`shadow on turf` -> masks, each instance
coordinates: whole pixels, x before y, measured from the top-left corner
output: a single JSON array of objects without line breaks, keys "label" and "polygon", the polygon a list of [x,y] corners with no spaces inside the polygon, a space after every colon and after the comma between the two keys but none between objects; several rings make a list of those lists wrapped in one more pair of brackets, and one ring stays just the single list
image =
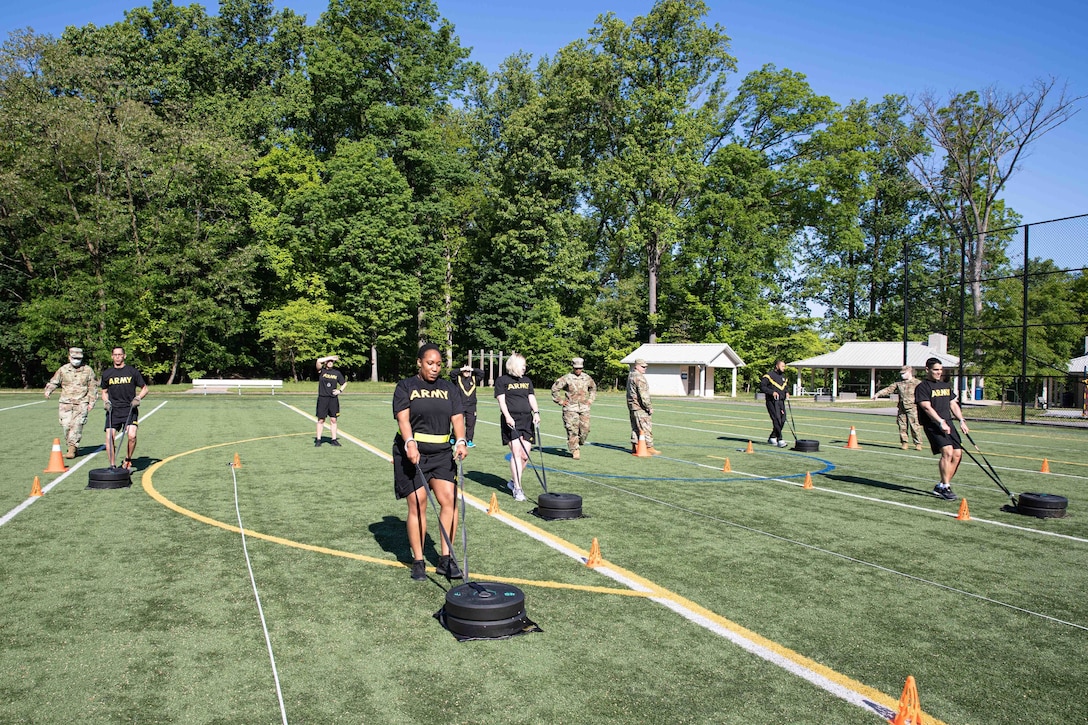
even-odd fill
[{"label": "shadow on turf", "polygon": [[590,442],[586,445],[598,447],[603,449],[616,451],[629,454],[631,453],[631,443],[624,446],[613,444],[594,442]]},{"label": "shadow on turf", "polygon": [[464,475],[466,479],[486,487],[491,488],[504,493],[509,493],[506,485],[507,479],[495,475],[480,471],[466,471]]},{"label": "shadow on turf", "polygon": [[900,492],[910,495],[918,495],[932,498],[933,494],[929,491],[907,486],[871,479],[847,475],[823,474],[824,478],[850,484],[855,484],[873,487],[884,490]]},{"label": "shadow on turf", "polygon": [[[368,528],[373,536],[376,543],[385,551],[394,555],[400,562],[410,565],[412,562],[406,528],[406,522],[403,518],[387,515],[379,522],[371,523]],[[429,530],[424,543],[424,558],[434,566],[438,561],[439,552]],[[430,524],[434,526],[434,515]],[[428,515],[432,513],[428,505]]]},{"label": "shadow on turf", "polygon": [[762,444],[766,445],[766,439],[759,437],[753,438],[749,438],[734,436],[723,435],[718,437],[717,440],[723,441],[729,443],[735,443],[740,446],[740,450],[744,450],[750,441],[754,444]]},{"label": "shadow on turf", "polygon": [[[132,474],[141,471],[162,460],[161,459],[143,456],[134,458],[132,462],[131,470]],[[120,466],[124,459],[123,455],[116,458],[117,466]],[[98,448],[94,448],[87,452],[94,452]],[[108,467],[108,459],[104,464]],[[78,450],[76,454],[82,454]]]}]

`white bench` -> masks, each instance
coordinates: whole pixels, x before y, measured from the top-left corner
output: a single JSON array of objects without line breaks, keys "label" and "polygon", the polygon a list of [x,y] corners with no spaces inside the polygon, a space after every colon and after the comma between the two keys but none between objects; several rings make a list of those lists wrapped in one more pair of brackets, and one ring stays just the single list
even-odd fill
[{"label": "white bench", "polygon": [[210,389],[217,392],[237,388],[240,396],[243,388],[269,388],[273,396],[275,389],[283,387],[283,380],[239,379],[194,379],[192,382],[194,390],[202,390],[205,396]]}]

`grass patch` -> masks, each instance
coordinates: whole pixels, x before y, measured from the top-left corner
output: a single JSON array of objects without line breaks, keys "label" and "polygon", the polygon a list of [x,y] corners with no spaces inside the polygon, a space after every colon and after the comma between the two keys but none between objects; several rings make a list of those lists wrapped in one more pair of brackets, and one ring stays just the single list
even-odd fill
[{"label": "grass patch", "polygon": [[[246,529],[347,554],[336,557],[247,536],[249,552],[271,636],[289,721],[330,723],[569,722],[874,723],[879,719],[646,598],[525,584],[528,613],[545,631],[506,641],[458,643],[431,617],[443,603],[445,580],[415,583],[408,578],[404,503],[394,500],[388,462],[356,445],[312,447],[313,423],[287,405],[311,414],[315,395],[309,382],[302,392],[203,395],[159,390],[144,404],[133,489],[86,491],[86,469],[107,465],[101,452],[0,528],[6,605],[0,612],[0,722],[277,722],[280,716],[268,655],[238,534],[177,513],[149,496],[141,486],[153,465],[153,487],[174,504],[229,526],[236,524],[234,477]],[[467,493],[485,502],[495,493],[504,512],[587,551],[596,537],[607,561],[839,674],[896,699],[908,674],[917,678],[923,708],[946,723],[1088,723],[1088,601],[1088,520],[1083,513],[1088,475],[1088,432],[979,424],[973,434],[1010,488],[1069,496],[1069,518],[1037,521],[1000,511],[1006,496],[966,458],[953,485],[968,500],[974,522],[954,521],[956,505],[931,497],[937,460],[926,452],[900,451],[894,417],[794,406],[799,436],[821,441],[821,452],[806,456],[767,447],[768,422],[761,403],[662,399],[655,406],[655,445],[665,456],[640,460],[625,453],[630,435],[622,394],[607,394],[594,407],[592,442],[578,462],[567,457],[558,409],[546,406],[542,425],[549,490],[582,494],[586,518],[543,523],[510,498],[494,403],[484,399],[474,447],[465,465]],[[467,523],[472,574],[618,589],[622,585],[471,507]],[[55,401],[13,392],[0,398],[7,444],[1,451],[0,515],[25,501],[35,474],[48,486],[58,476],[43,474],[57,426]],[[341,430],[386,451],[395,431],[388,392],[353,385],[343,402]],[[101,438],[102,413],[94,411],[80,453],[90,456]],[[842,449],[853,425],[863,449]],[[801,489],[804,473],[813,472],[816,490]],[[1037,472],[1045,456],[1053,474]],[[237,452],[243,468],[226,465]]]}]

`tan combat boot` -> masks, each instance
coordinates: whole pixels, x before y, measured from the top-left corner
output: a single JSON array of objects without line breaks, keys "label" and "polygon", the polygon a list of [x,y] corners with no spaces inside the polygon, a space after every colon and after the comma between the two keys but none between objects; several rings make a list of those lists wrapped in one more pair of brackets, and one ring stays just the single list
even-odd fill
[{"label": "tan combat boot", "polygon": [[573,451],[572,452],[572,458],[575,460],[580,460],[580,451],[581,450],[577,449]]},{"label": "tan combat boot", "polygon": [[907,442],[903,442],[901,445],[901,447],[903,450],[907,450],[909,448],[909,444]]},{"label": "tan combat boot", "polygon": [[74,459],[77,453],[77,449],[75,445],[69,444],[65,456],[68,459]]}]

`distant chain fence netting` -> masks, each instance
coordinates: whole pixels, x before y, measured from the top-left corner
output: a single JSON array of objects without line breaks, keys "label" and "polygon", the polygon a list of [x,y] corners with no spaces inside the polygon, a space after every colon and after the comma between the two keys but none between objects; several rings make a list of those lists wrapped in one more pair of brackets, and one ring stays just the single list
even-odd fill
[{"label": "distant chain fence netting", "polygon": [[1088,214],[987,232],[980,246],[976,239],[945,238],[911,248],[904,297],[911,338],[939,331],[948,337],[948,353],[961,358],[962,364],[953,381],[974,418],[1028,421],[1088,418],[1085,392],[1088,381],[1088,245]]}]

